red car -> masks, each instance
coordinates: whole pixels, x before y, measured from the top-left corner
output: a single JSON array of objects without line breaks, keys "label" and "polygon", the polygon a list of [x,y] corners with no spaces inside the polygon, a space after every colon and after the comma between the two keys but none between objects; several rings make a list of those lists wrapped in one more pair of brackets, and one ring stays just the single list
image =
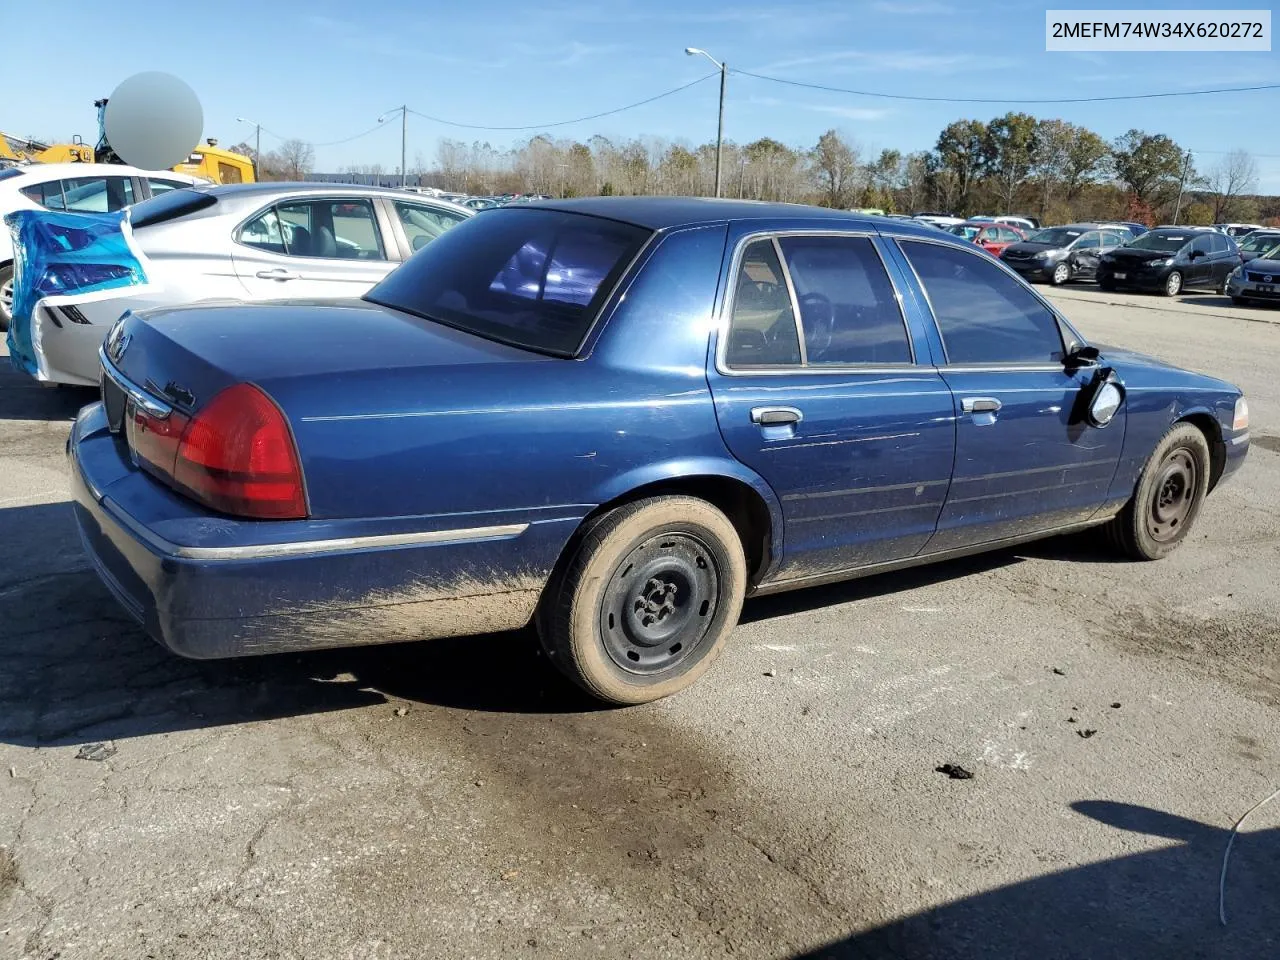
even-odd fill
[{"label": "red car", "polygon": [[948,228],[948,232],[975,243],[997,258],[1003,250],[1010,245],[1026,239],[1027,235],[1025,231],[1011,225],[984,221],[968,221]]}]

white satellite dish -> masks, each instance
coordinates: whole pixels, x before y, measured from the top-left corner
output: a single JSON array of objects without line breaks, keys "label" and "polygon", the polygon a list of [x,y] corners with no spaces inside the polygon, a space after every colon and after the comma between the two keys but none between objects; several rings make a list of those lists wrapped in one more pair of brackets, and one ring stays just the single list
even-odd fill
[{"label": "white satellite dish", "polygon": [[154,170],[166,169],[186,161],[194,147],[199,143],[203,127],[203,112],[195,91],[178,77],[162,72],[145,72],[131,76],[120,83],[108,98],[103,119],[103,126],[107,141],[120,160],[137,167]]}]

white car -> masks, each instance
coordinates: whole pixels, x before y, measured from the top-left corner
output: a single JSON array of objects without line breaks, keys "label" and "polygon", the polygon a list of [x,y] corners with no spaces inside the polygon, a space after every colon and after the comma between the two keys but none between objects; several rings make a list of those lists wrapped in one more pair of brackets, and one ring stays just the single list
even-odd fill
[{"label": "white car", "polygon": [[1213,228],[1237,240],[1256,230],[1264,229],[1261,225],[1244,223],[1218,223],[1213,225]]},{"label": "white car", "polygon": [[91,386],[99,383],[98,351],[112,325],[123,313],[214,300],[248,302],[282,299],[332,299],[360,297],[400,263],[447,230],[475,214],[468,208],[395,189],[320,183],[259,183],[200,187],[174,192],[131,207],[122,227],[134,260],[126,266],[139,269],[146,283],[86,292],[62,292],[37,299],[29,315],[16,317],[9,335],[10,351],[20,366],[41,382]]},{"label": "white car", "polygon": [[[124,165],[109,164],[60,163],[56,164],[31,164],[0,169],[0,221],[6,214],[23,209],[44,209],[94,213],[113,212],[163,192],[206,182],[192,176],[172,171],[148,171]],[[13,248],[9,231],[0,224],[0,331],[5,330],[12,315],[13,289]]]}]

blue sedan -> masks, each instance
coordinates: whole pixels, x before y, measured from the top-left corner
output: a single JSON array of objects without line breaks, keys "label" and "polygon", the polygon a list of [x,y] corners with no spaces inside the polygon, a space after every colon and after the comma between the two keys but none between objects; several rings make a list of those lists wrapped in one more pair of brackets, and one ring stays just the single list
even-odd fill
[{"label": "blue sedan", "polygon": [[101,578],[150,634],[179,655],[204,658],[456,636],[535,625],[549,658],[591,694],[617,705],[649,701],[683,689],[707,670],[735,626],[745,597],[898,569],[1100,525],[1125,556],[1160,559],[1189,536],[1208,493],[1242,464],[1249,442],[1247,403],[1236,386],[1129,352],[1089,343],[1023,280],[971,244],[907,223],[799,206],[670,198],[605,198],[535,203],[485,211],[436,240],[357,301],[190,307],[119,320],[102,348],[102,400],[81,411],[69,442],[78,525]]}]

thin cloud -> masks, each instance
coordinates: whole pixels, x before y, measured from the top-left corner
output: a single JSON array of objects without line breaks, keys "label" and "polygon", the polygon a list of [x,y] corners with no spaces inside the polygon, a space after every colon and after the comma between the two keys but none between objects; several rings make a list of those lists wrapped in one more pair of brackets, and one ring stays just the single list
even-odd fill
[{"label": "thin cloud", "polygon": [[946,15],[955,12],[954,8],[947,4],[930,0],[877,0],[871,8],[877,11],[890,14],[907,16],[916,15]]},{"label": "thin cloud", "polygon": [[869,51],[846,50],[779,60],[758,68],[760,72],[786,71],[806,67],[823,66],[830,73],[903,71],[901,72],[954,73],[980,68],[988,70],[1016,65],[1016,60],[986,55],[962,53],[930,53],[918,51]]},{"label": "thin cloud", "polygon": [[802,108],[810,111],[858,121],[875,121],[883,119],[894,112],[888,109],[832,106],[828,105],[803,104]]}]

